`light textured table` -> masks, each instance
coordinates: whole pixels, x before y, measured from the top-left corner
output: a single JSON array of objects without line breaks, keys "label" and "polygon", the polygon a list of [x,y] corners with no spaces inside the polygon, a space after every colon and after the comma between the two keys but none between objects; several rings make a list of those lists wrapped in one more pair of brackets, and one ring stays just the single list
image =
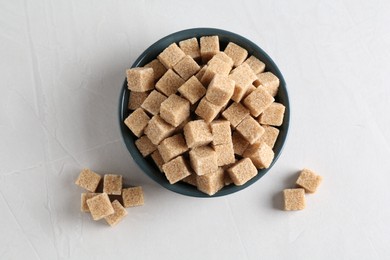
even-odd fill
[{"label": "light textured table", "polygon": [[[390,56],[390,1],[195,1],[12,1],[0,0],[0,259],[110,259],[114,257],[134,259],[390,259],[390,123],[389,109],[390,93],[389,64]],[[235,194],[215,199],[198,199],[175,194],[159,186],[140,171],[123,145],[118,127],[117,110],[120,90],[126,70],[142,51],[163,36],[179,30],[201,26],[220,28],[238,33],[257,43],[273,58],[286,78],[291,101],[291,127],[285,148],[278,162],[266,176],[247,189]],[[80,189],[72,184],[82,167],[89,167],[97,171],[123,174],[132,184],[144,186],[146,205],[129,209],[128,217],[114,229],[101,222],[93,222],[88,215],[79,211]],[[307,196],[307,209],[297,212],[280,211],[280,191],[293,185],[296,172],[303,167],[313,168],[325,178],[317,194]]]}]

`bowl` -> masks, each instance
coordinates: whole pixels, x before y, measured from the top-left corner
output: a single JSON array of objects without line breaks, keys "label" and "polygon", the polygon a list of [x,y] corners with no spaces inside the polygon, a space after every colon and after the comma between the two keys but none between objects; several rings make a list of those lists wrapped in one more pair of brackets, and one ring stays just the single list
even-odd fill
[{"label": "bowl", "polygon": [[136,138],[123,122],[130,113],[128,109],[129,91],[127,87],[127,80],[124,81],[120,95],[119,110],[119,120],[120,128],[124,143],[136,163],[144,173],[162,186],[171,191],[184,195],[196,197],[214,197],[223,196],[243,190],[257,181],[269,171],[277,161],[281,153],[286,140],[289,126],[290,114],[290,108],[288,95],[284,78],[276,65],[273,61],[261,48],[251,41],[240,35],[224,30],[212,28],[194,28],[173,33],[159,40],[148,48],[137,58],[132,67],[139,67],[143,66],[154,59],[167,47],[174,42],[178,43],[179,41],[194,37],[200,38],[202,36],[208,36],[215,35],[219,36],[221,50],[223,50],[230,41],[235,43],[244,48],[248,51],[248,56],[253,55],[263,61],[266,66],[266,71],[270,71],[280,79],[280,84],[277,96],[275,98],[276,101],[282,103],[286,107],[283,124],[279,127],[280,133],[273,149],[275,154],[274,160],[268,169],[263,169],[259,170],[257,175],[242,186],[237,186],[233,184],[224,187],[214,195],[210,196],[200,191],[195,187],[189,184],[181,182],[174,184],[170,184],[163,173],[161,173],[150,157],[143,158],[135,145]]}]

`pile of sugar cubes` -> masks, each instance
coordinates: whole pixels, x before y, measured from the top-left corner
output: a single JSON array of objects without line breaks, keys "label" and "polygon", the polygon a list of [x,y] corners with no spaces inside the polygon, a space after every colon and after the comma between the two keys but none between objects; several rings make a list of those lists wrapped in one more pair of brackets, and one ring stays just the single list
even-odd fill
[{"label": "pile of sugar cubes", "polygon": [[135,187],[123,188],[121,175],[108,174],[104,174],[102,192],[97,192],[99,184],[102,178],[100,175],[88,169],[83,169],[74,183],[88,191],[81,194],[81,212],[90,212],[93,219],[96,221],[104,218],[107,223],[111,226],[113,226],[120,222],[127,214],[126,208],[143,205],[144,203],[144,199],[142,187],[139,186]]},{"label": "pile of sugar cubes", "polygon": [[288,189],[283,190],[284,204],[284,210],[288,211],[293,210],[301,210],[306,207],[305,192],[310,193],[315,193],[318,187],[322,181],[322,177],[316,173],[312,170],[305,168],[300,173],[296,183],[300,188],[296,188]]},{"label": "pile of sugar cubes", "polygon": [[150,156],[158,167],[165,175],[170,184],[182,181],[195,186],[201,191],[212,196],[227,184],[243,185],[258,174],[258,169],[268,168],[274,159],[273,147],[279,134],[278,127],[282,125],[285,109],[284,105],[275,101],[279,86],[279,79],[270,72],[265,72],[265,64],[254,56],[248,57],[248,51],[233,42],[228,43],[224,51],[220,50],[219,36],[202,36],[198,42],[197,38],[187,39],[170,45],[153,60],[144,66],[127,70],[127,80],[130,93],[128,108],[131,112],[124,122],[137,138],[135,144],[144,157]]}]

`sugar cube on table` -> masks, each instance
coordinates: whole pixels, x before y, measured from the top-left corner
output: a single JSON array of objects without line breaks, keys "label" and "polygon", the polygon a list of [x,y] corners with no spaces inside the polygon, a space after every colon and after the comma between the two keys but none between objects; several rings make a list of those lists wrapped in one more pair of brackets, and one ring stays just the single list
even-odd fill
[{"label": "sugar cube on table", "polygon": [[94,172],[89,169],[86,168],[82,170],[79,175],[75,182],[75,184],[91,192],[95,192],[98,186],[101,179],[101,176],[98,174]]},{"label": "sugar cube on table", "polygon": [[121,195],[122,185],[122,176],[120,175],[110,174],[106,174],[104,175],[103,186],[103,192],[112,195]]},{"label": "sugar cube on table", "polygon": [[82,212],[90,212],[89,208],[86,201],[91,198],[95,196],[100,194],[101,193],[96,193],[86,192],[81,194],[81,208],[80,208]]},{"label": "sugar cube on table", "polygon": [[319,175],[317,175],[314,171],[305,168],[301,171],[299,176],[296,182],[296,184],[300,186],[305,189],[306,192],[311,193],[315,193],[318,187],[322,181],[322,177]]},{"label": "sugar cube on table", "polygon": [[116,225],[128,214],[126,210],[120,203],[118,200],[115,200],[111,203],[114,210],[114,213],[104,218],[106,221],[110,226],[114,226]]},{"label": "sugar cube on table", "polygon": [[86,200],[89,209],[92,216],[93,220],[99,220],[105,217],[114,213],[114,210],[107,194],[106,193],[102,193],[100,194],[95,196],[91,198]]},{"label": "sugar cube on table", "polygon": [[143,190],[141,186],[136,186],[138,187],[133,187],[122,189],[122,194],[123,204],[125,208],[144,205],[144,197]]},{"label": "sugar cube on table", "polygon": [[284,210],[288,211],[295,210],[300,210],[304,209],[306,205],[305,200],[305,193],[304,189],[300,188],[296,189],[287,189],[283,190],[284,204]]}]

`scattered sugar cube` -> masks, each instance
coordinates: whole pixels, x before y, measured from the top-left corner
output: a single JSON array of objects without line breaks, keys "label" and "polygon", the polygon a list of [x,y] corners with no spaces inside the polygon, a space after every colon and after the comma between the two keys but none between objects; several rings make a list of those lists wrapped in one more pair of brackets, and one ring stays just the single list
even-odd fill
[{"label": "scattered sugar cube", "polygon": [[245,151],[248,147],[249,146],[249,142],[244,138],[236,131],[234,131],[232,135],[232,141],[233,145],[234,153],[240,156],[242,156]]},{"label": "scattered sugar cube", "polygon": [[227,144],[213,145],[213,147],[216,153],[217,159],[217,164],[218,166],[222,166],[231,164],[235,162],[235,158],[234,153],[233,143],[225,143]]},{"label": "scattered sugar cube", "polygon": [[254,144],[261,136],[264,132],[265,131],[263,127],[254,119],[250,116],[247,116],[236,128],[237,132],[239,132],[250,144]]},{"label": "scattered sugar cube", "polygon": [[157,56],[157,59],[168,69],[172,69],[172,67],[178,63],[185,55],[185,53],[178,47],[176,43],[173,43],[170,45],[162,52]]},{"label": "scattered sugar cube", "polygon": [[91,192],[95,192],[101,179],[101,176],[98,174],[94,172],[89,169],[86,168],[82,170],[79,175],[75,182],[75,184]]},{"label": "scattered sugar cube", "polygon": [[142,108],[139,108],[134,111],[126,118],[124,122],[128,128],[132,131],[135,136],[140,137],[144,132],[145,127],[147,126],[150,119],[148,115],[146,114]]},{"label": "scattered sugar cube", "polygon": [[128,89],[132,91],[140,92],[144,92],[150,90],[154,88],[154,73],[152,68],[131,68],[133,69],[129,69],[126,71],[127,77]]},{"label": "scattered sugar cube", "polygon": [[162,166],[164,172],[170,184],[173,184],[183,179],[191,174],[190,167],[189,169],[188,164],[183,157],[184,156],[179,156],[166,163]]},{"label": "scattered sugar cube", "polygon": [[311,193],[315,193],[318,187],[322,181],[322,177],[319,175],[318,175],[313,171],[309,169],[303,169],[300,173],[300,174],[296,182],[296,184],[300,186],[306,190],[306,192]]},{"label": "scattered sugar cube", "polygon": [[185,140],[182,134],[178,134],[171,137],[169,137],[165,139],[158,145],[158,149],[160,154],[164,161],[164,162],[168,162],[169,161],[177,156],[182,154],[188,150]]},{"label": "scattered sugar cube", "polygon": [[239,103],[233,102],[227,109],[222,112],[222,116],[229,121],[233,128],[234,128],[246,117],[250,114],[249,110]]},{"label": "scattered sugar cube", "polygon": [[229,78],[235,81],[235,88],[234,93],[231,99],[235,101],[236,102],[240,102],[246,93],[250,85],[256,80],[256,76],[255,74],[249,66],[248,64],[244,63],[233,70],[232,71],[229,76]]},{"label": "scattered sugar cube", "polygon": [[190,173],[192,174],[188,176],[181,180],[184,182],[191,185],[196,187],[197,185],[197,177],[198,175],[194,173]]},{"label": "scattered sugar cube", "polygon": [[227,46],[224,51],[227,55],[228,56],[232,59],[234,63],[234,67],[236,67],[242,64],[246,58],[247,58],[248,54],[247,50],[232,42],[229,42]]},{"label": "scattered sugar cube", "polygon": [[204,36],[200,38],[200,52],[203,63],[205,63],[208,61],[216,54],[220,51],[219,44],[219,40],[218,36]]},{"label": "scattered sugar cube", "polygon": [[288,211],[295,210],[300,210],[304,209],[306,205],[305,200],[305,193],[304,189],[299,188],[297,189],[287,189],[283,190],[284,202],[284,210]]},{"label": "scattered sugar cube", "polygon": [[212,134],[213,142],[212,140],[213,145],[218,145],[222,144],[231,143],[232,141],[232,137],[230,125],[230,122],[226,120],[216,120],[210,123],[210,125]]},{"label": "scattered sugar cube", "polygon": [[157,90],[158,90],[162,93],[167,96],[169,96],[176,93],[178,88],[185,82],[180,76],[176,74],[173,70],[169,69],[157,82],[155,86]]},{"label": "scattered sugar cube", "polygon": [[163,172],[162,165],[165,163],[161,155],[157,149],[156,151],[154,151],[151,155],[152,158],[158,168],[159,168],[160,172]]},{"label": "scattered sugar cube", "polygon": [[102,193],[100,194],[95,196],[91,198],[86,201],[89,209],[92,216],[93,220],[99,220],[114,213],[114,210],[112,206],[109,198],[107,194],[106,193]]},{"label": "scattered sugar cube", "polygon": [[251,179],[256,176],[258,172],[255,166],[249,158],[243,158],[227,170],[228,173],[235,185],[239,186],[244,184]]},{"label": "scattered sugar cube", "polygon": [[114,213],[110,215],[105,217],[106,222],[111,226],[115,226],[117,224],[128,214],[126,210],[120,203],[118,200],[115,200],[111,203],[114,210]]},{"label": "scattered sugar cube", "polygon": [[216,118],[221,110],[222,106],[220,106],[213,104],[210,102],[204,97],[205,98],[202,98],[197,107],[195,111],[195,114],[199,116],[199,117],[203,119],[208,123],[209,123]]},{"label": "scattered sugar cube", "polygon": [[99,193],[95,193],[85,192],[87,193],[82,193],[81,196],[81,211],[84,212],[90,212],[90,211],[86,202],[89,199],[95,196],[101,194]]},{"label": "scattered sugar cube", "polygon": [[155,81],[156,81],[164,75],[167,70],[163,64],[157,59],[155,59],[153,60],[144,66],[146,68],[152,68],[154,72],[154,77]]},{"label": "scattered sugar cube", "polygon": [[171,94],[165,101],[161,103],[160,110],[160,115],[162,119],[163,119],[170,124],[175,127],[179,126],[182,122],[190,116],[190,105],[189,101],[174,94]]},{"label": "scattered sugar cube", "polygon": [[264,87],[271,96],[275,97],[277,94],[280,82],[279,80],[273,73],[269,72],[265,72],[263,73],[257,74],[257,78],[259,83]]},{"label": "scattered sugar cube", "polygon": [[228,76],[230,71],[231,71],[231,67],[229,64],[218,58],[214,58],[212,59],[211,59],[207,66],[207,67],[201,79],[201,81],[204,86],[208,86],[208,85],[217,73],[218,74]]},{"label": "scattered sugar cube", "polygon": [[164,139],[169,136],[174,132],[175,128],[162,119],[159,115],[154,115],[147,125],[145,129],[145,135],[150,139],[153,144],[157,145]]},{"label": "scattered sugar cube", "polygon": [[159,92],[155,90],[153,90],[147,97],[141,105],[142,108],[146,111],[153,115],[157,115],[159,112],[161,103],[167,99],[167,97]]},{"label": "scattered sugar cube", "polygon": [[229,64],[230,67],[233,67],[234,63],[232,59],[233,58],[231,58],[224,52],[219,52],[213,56],[213,58],[217,58],[220,59],[226,63]]},{"label": "scattered sugar cube", "polygon": [[199,60],[200,58],[200,51],[198,41],[196,37],[192,37],[194,38],[187,39],[179,42],[179,46],[182,51],[187,55],[191,56],[194,60]]},{"label": "scattered sugar cube", "polygon": [[252,116],[257,117],[274,102],[274,98],[266,91],[260,87],[259,87],[250,94],[243,100],[243,104],[248,108]]},{"label": "scattered sugar cube", "polygon": [[257,142],[262,142],[266,143],[269,147],[273,148],[279,134],[279,129],[276,128],[271,126],[263,125],[264,130],[265,130],[263,134]]},{"label": "scattered sugar cube", "polygon": [[122,194],[123,204],[125,208],[144,205],[144,197],[143,190],[141,186],[136,186],[138,187],[133,187],[122,189]]},{"label": "scattered sugar cube", "polygon": [[224,187],[225,183],[224,171],[220,166],[216,171],[196,177],[196,185],[198,189],[199,190],[211,196],[218,192],[218,191]]},{"label": "scattered sugar cube", "polygon": [[254,56],[253,55],[246,59],[244,63],[247,63],[256,75],[257,74],[262,73],[265,69],[265,64]]},{"label": "scattered sugar cube", "polygon": [[122,176],[120,175],[109,174],[105,174],[104,176],[103,187],[103,192],[112,195],[121,195],[122,185]]},{"label": "scattered sugar cube", "polygon": [[154,152],[157,148],[157,146],[152,143],[149,138],[145,135],[144,135],[135,141],[135,144],[138,149],[144,158],[145,157],[149,155]]},{"label": "scattered sugar cube", "polygon": [[207,65],[203,65],[205,66],[202,66],[198,73],[195,74],[195,76],[200,82],[208,66]]},{"label": "scattered sugar cube", "polygon": [[189,152],[189,154],[190,160],[192,168],[195,172],[198,175],[202,175],[214,172],[218,169],[217,158],[216,152],[211,147],[207,146],[202,146],[194,148]]},{"label": "scattered sugar cube", "polygon": [[174,71],[185,80],[186,80],[197,73],[200,69],[200,67],[192,57],[188,55],[187,55],[181,59],[177,64],[173,66]]},{"label": "scattered sugar cube", "polygon": [[178,92],[192,104],[194,104],[202,98],[206,93],[206,89],[198,79],[194,76],[191,76],[185,83],[179,87]]},{"label": "scattered sugar cube", "polygon": [[147,97],[149,94],[149,92],[138,92],[130,91],[129,98],[128,109],[132,110],[136,110],[137,108],[141,107],[141,105]]},{"label": "scattered sugar cube", "polygon": [[221,106],[222,106],[228,103],[234,92],[235,86],[235,82],[232,80],[227,76],[216,74],[208,86],[208,88],[206,94],[206,99],[210,102],[216,105]]},{"label": "scattered sugar cube", "polygon": [[184,134],[187,145],[189,148],[193,148],[199,146],[206,145],[212,142],[212,135],[208,125],[204,120],[196,120],[188,122],[184,127],[183,130],[184,130]]},{"label": "scattered sugar cube", "polygon": [[280,103],[274,102],[268,107],[268,108],[263,111],[259,118],[259,123],[268,125],[277,126],[281,126],[283,122],[284,114],[285,110],[285,106]]},{"label": "scattered sugar cube", "polygon": [[250,158],[255,166],[259,169],[269,168],[269,167],[272,162],[274,158],[274,153],[272,149],[272,148],[265,143],[256,143],[256,144],[249,146],[247,150],[244,152],[243,157]]}]

